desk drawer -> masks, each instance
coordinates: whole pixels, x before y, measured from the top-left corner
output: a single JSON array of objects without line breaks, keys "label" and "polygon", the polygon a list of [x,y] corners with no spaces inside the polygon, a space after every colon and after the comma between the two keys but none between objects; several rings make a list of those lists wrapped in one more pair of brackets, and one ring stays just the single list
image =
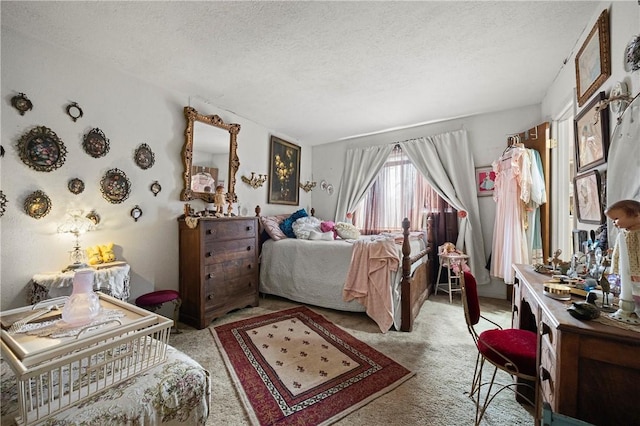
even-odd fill
[{"label": "desk drawer", "polygon": [[542,341],[540,344],[540,365],[539,369],[540,383],[543,399],[547,402],[554,408],[556,409],[555,402],[557,378],[556,373],[556,365],[555,350],[546,342]]},{"label": "desk drawer", "polygon": [[556,353],[558,346],[558,331],[555,327],[553,323],[546,313],[542,311],[540,316],[541,318],[539,324],[538,330],[543,344],[548,345],[553,352]]}]

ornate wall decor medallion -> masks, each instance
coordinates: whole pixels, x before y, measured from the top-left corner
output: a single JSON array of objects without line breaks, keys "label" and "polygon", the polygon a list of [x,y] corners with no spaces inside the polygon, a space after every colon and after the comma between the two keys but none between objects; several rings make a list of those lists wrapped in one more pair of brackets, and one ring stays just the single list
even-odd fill
[{"label": "ornate wall decor medallion", "polygon": [[64,164],[67,151],[64,144],[52,130],[44,126],[38,126],[22,136],[17,143],[17,147],[21,160],[28,166],[38,171],[42,171],[49,172],[58,168]]},{"label": "ornate wall decor medallion", "polygon": [[83,142],[83,148],[86,153],[91,156],[95,158],[99,158],[104,156],[108,153],[109,149],[109,139],[107,139],[104,133],[98,128],[94,128],[85,135]]},{"label": "ornate wall decor medallion", "polygon": [[6,210],[7,201],[6,197],[2,191],[0,189],[0,216],[1,218],[4,214]]},{"label": "ornate wall decor medallion", "polygon": [[32,218],[39,219],[47,215],[50,211],[52,206],[50,198],[42,191],[38,190],[31,194],[25,199],[24,204],[24,208],[26,213]]},{"label": "ornate wall decor medallion", "polygon": [[77,178],[74,178],[68,181],[68,188],[70,192],[77,195],[83,192],[85,188],[85,184],[84,183],[81,179]]},{"label": "ornate wall decor medallion", "polygon": [[98,225],[99,224],[101,219],[99,215],[94,211],[91,211],[85,216],[89,219],[96,225]]},{"label": "ornate wall decor medallion", "polygon": [[20,115],[24,115],[26,111],[32,110],[33,106],[32,102],[28,99],[24,93],[20,93],[12,98],[11,101],[11,105],[19,111]]},{"label": "ornate wall decor medallion", "polygon": [[83,116],[83,111],[80,107],[76,102],[72,102],[71,104],[67,105],[66,110],[67,116],[68,114],[75,123],[78,118],[80,118]]},{"label": "ornate wall decor medallion", "polygon": [[141,217],[143,213],[141,209],[138,205],[135,205],[135,206],[130,212],[131,217],[133,218],[136,223],[140,217]]},{"label": "ornate wall decor medallion", "polygon": [[130,182],[125,173],[116,168],[107,171],[101,180],[100,184],[100,188],[104,198],[109,202],[113,204],[120,204],[128,198],[130,191]]},{"label": "ornate wall decor medallion", "polygon": [[143,143],[136,148],[134,155],[134,161],[140,168],[144,170],[149,168],[153,166],[155,159],[154,155],[151,149],[147,144]]},{"label": "ornate wall decor medallion", "polygon": [[161,186],[158,181],[155,181],[151,184],[150,189],[154,196],[158,196],[157,195],[161,190],[162,189]]}]

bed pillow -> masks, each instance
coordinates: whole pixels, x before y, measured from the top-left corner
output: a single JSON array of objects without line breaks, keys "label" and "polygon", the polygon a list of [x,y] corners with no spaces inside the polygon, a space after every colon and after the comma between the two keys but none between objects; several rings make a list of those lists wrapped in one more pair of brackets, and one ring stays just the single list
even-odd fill
[{"label": "bed pillow", "polygon": [[308,215],[305,209],[300,209],[292,214],[281,222],[279,226],[282,231],[287,237],[292,238],[296,238],[295,234],[293,231],[293,223],[297,220],[303,217],[307,217]]},{"label": "bed pillow", "polygon": [[321,230],[323,233],[328,232],[333,232],[333,239],[339,238],[335,229],[335,222],[331,221],[324,221],[322,222],[321,223]]},{"label": "bed pillow", "polygon": [[287,238],[287,237],[284,233],[280,228],[280,223],[290,215],[284,213],[283,215],[269,216],[261,216],[260,220],[264,230],[270,238],[276,241]]},{"label": "bed pillow", "polygon": [[344,222],[338,222],[335,226],[338,236],[343,239],[357,239],[360,237],[360,233],[358,229],[352,224]]},{"label": "bed pillow", "polygon": [[301,239],[309,239],[310,231],[315,231],[320,232],[321,221],[317,218],[311,216],[307,216],[298,219],[293,223],[292,228],[296,238]]},{"label": "bed pillow", "polygon": [[324,232],[320,232],[313,230],[312,229],[309,233],[309,240],[322,240],[333,241],[334,239],[334,232],[332,231]]}]

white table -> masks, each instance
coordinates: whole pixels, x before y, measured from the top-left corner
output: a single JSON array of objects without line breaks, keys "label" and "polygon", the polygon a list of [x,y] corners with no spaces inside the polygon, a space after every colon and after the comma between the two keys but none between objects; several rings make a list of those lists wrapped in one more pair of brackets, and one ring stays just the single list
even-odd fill
[{"label": "white table", "polygon": [[[127,301],[130,296],[130,266],[124,262],[114,262],[109,264],[95,265],[94,290],[105,293],[124,301]],[[70,295],[72,291],[74,271],[68,271],[66,272],[53,272],[33,275],[28,291],[27,302],[30,305],[46,299]]]},{"label": "white table", "polygon": [[[450,303],[452,303],[452,293],[461,291],[459,280],[459,274],[462,270],[461,266],[459,269],[459,273],[455,273],[451,268],[457,263],[461,263],[470,257],[468,255],[455,253],[438,253],[440,265],[436,282],[435,294],[437,295],[439,289],[449,294]],[[440,283],[442,268],[447,268],[447,283]]]}]

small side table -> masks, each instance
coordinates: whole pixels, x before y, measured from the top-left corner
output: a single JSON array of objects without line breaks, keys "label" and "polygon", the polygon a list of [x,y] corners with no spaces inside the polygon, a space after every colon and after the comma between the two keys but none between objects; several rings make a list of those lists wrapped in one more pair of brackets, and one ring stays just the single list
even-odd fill
[{"label": "small side table", "polygon": [[[130,265],[125,262],[120,261],[104,264],[91,266],[96,269],[94,279],[94,290],[105,293],[124,301],[127,301],[130,296]],[[73,288],[73,281],[74,271],[68,271],[66,272],[54,272],[34,275],[31,280],[27,293],[27,301],[29,305],[34,304],[46,299],[70,295]]]},{"label": "small side table", "polygon": [[[461,291],[459,279],[459,275],[452,271],[452,267],[453,265],[469,258],[469,256],[464,254],[450,253],[439,253],[439,259],[440,265],[436,282],[435,294],[437,295],[439,289],[449,294],[450,303],[452,303],[452,293]],[[442,268],[447,268],[447,283],[440,283]],[[460,267],[459,271],[461,271]]]}]

